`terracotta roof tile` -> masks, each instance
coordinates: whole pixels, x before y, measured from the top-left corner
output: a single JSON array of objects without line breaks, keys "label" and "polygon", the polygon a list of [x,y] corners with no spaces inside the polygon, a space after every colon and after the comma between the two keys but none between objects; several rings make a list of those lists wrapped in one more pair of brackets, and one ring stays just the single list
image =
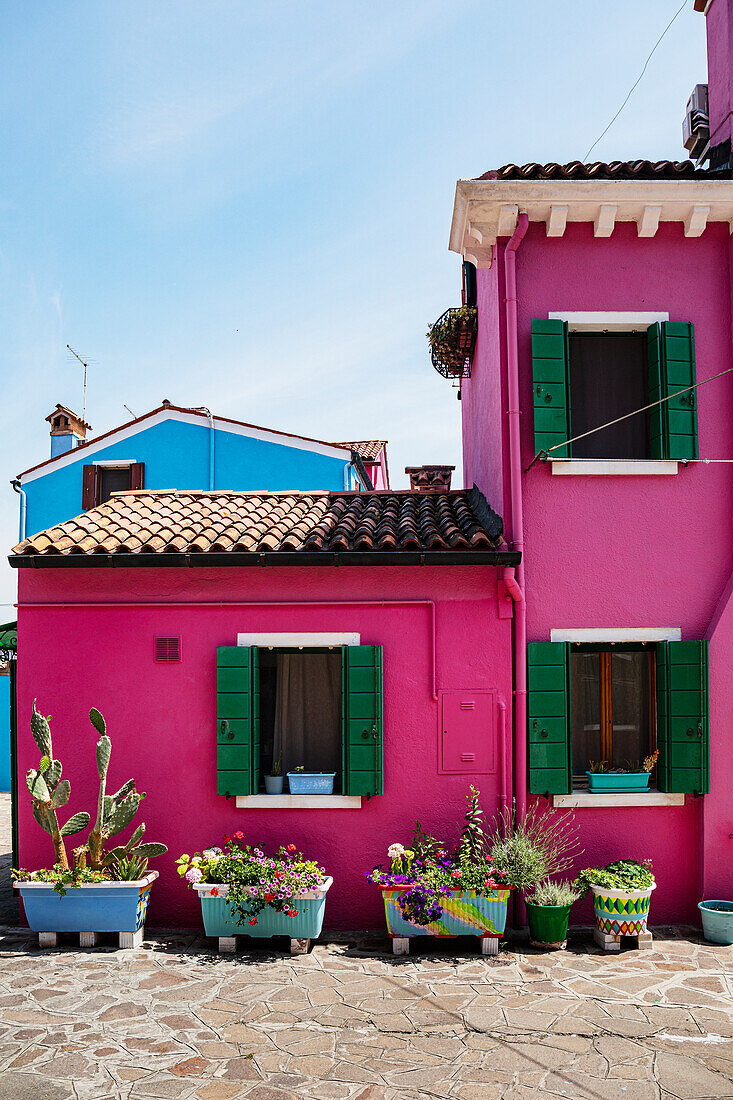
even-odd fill
[{"label": "terracotta roof tile", "polygon": [[588,164],[578,161],[561,164],[553,162],[543,164],[532,162],[522,165],[508,164],[479,176],[480,180],[496,179],[501,180],[542,180],[565,179],[592,180],[639,180],[720,178],[720,174],[713,176],[706,169],[699,169],[691,160],[679,161],[664,160],[655,162],[643,159],[630,161],[596,162]]},{"label": "terracotta roof tile", "polygon": [[117,492],[108,502],[27,539],[13,549],[14,565],[22,558],[83,557],[231,554],[355,552],[361,553],[495,551],[502,546],[502,522],[477,488],[435,494],[406,491],[273,493],[145,491]]},{"label": "terracotta roof tile", "polygon": [[381,452],[387,444],[387,440],[364,440],[360,441],[350,441],[333,443],[332,445],[349,449],[356,452],[366,461],[375,461],[379,456]]}]

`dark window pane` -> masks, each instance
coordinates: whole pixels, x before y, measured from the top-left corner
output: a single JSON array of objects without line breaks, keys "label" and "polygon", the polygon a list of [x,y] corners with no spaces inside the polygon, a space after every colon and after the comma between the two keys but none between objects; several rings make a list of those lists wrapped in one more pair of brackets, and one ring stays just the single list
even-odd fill
[{"label": "dark window pane", "polygon": [[637,770],[650,751],[650,654],[646,652],[621,652],[612,652],[613,724],[613,768],[623,767]]},{"label": "dark window pane", "polygon": [[597,761],[601,760],[600,701],[600,655],[596,652],[580,652],[571,652],[571,712],[573,775],[584,775],[591,760]]},{"label": "dark window pane", "polygon": [[[648,404],[646,334],[614,334],[576,333],[569,336],[571,435],[575,436]],[[604,458],[637,459],[648,458],[650,453],[648,413],[641,413],[571,444],[574,458]]]},{"label": "dark window pane", "polygon": [[131,489],[131,471],[129,466],[125,467],[99,467],[99,505],[109,500],[113,492]]}]

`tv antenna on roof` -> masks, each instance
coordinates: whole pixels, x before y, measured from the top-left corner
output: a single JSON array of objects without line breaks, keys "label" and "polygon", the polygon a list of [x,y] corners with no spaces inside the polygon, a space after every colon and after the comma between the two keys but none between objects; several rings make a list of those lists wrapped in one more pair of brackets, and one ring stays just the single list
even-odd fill
[{"label": "tv antenna on roof", "polygon": [[83,388],[83,402],[81,420],[85,421],[86,392],[87,388],[87,371],[88,365],[71,346],[67,344],[67,348],[71,353],[84,367]]}]

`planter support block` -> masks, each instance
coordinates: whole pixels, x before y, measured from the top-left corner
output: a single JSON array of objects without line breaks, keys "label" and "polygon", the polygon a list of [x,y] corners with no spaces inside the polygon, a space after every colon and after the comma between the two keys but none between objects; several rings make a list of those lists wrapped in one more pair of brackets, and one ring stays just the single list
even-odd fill
[{"label": "planter support block", "polygon": [[409,937],[393,937],[392,942],[393,954],[398,955],[408,955],[410,951],[410,941]]},{"label": "planter support block", "polygon": [[57,932],[39,932],[38,935],[40,948],[55,948],[57,945]]},{"label": "planter support block", "polygon": [[236,936],[231,936],[229,937],[218,937],[218,949],[219,953],[235,953],[237,945]]},{"label": "planter support block", "polygon": [[141,928],[133,932],[119,932],[119,945],[120,949],[134,949],[142,946],[143,940],[143,929]]},{"label": "planter support block", "polygon": [[308,953],[310,946],[310,938],[291,938],[290,943],[290,951],[291,955],[306,954]]},{"label": "planter support block", "polygon": [[486,936],[481,938],[481,951],[482,955],[491,956],[498,956],[499,952],[499,938],[495,936]]},{"label": "planter support block", "polygon": [[97,944],[98,935],[96,932],[79,932],[79,943],[80,947],[93,947]]},{"label": "planter support block", "polygon": [[636,940],[636,945],[638,949],[647,950],[653,950],[653,938],[650,932],[641,933],[636,936],[623,937],[620,935],[606,933],[601,931],[596,927],[594,930],[594,939],[597,945],[601,947],[605,952],[619,952],[621,945],[621,939],[626,938]]}]

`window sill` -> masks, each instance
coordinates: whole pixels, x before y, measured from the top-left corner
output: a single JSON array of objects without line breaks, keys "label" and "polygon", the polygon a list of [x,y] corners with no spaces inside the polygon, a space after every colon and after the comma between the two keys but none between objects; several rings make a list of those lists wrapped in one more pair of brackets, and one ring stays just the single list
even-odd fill
[{"label": "window sill", "polygon": [[256,809],[361,809],[362,796],[328,795],[292,795],[286,794],[278,795],[256,794],[258,795],[236,796],[236,808]]},{"label": "window sill", "polygon": [[579,790],[569,794],[559,794],[553,795],[553,806],[558,808],[607,807],[668,807],[684,805],[685,799],[684,793],[669,793],[654,791],[641,792],[592,794],[585,790]]},{"label": "window sill", "polygon": [[552,475],[579,476],[635,476],[674,475],[678,473],[679,462],[675,460],[634,460],[551,458]]}]

